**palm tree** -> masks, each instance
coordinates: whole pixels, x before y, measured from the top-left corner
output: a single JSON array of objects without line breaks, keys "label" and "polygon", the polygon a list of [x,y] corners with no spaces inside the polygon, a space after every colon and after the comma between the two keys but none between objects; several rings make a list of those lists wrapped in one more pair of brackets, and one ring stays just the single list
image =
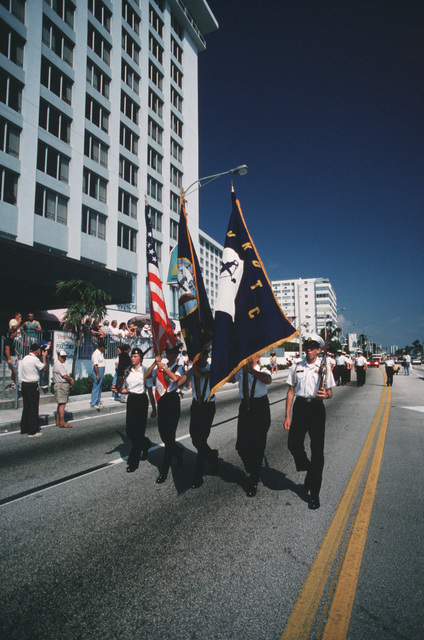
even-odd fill
[{"label": "palm tree", "polygon": [[59,281],[57,284],[56,293],[64,302],[68,307],[63,317],[61,324],[63,328],[76,334],[76,342],[72,365],[72,377],[74,377],[78,349],[83,337],[82,323],[86,317],[92,317],[99,321],[103,319],[107,313],[107,309],[106,305],[111,302],[111,297],[108,293],[101,289],[96,289],[92,283],[81,280],[72,280],[68,281]]}]

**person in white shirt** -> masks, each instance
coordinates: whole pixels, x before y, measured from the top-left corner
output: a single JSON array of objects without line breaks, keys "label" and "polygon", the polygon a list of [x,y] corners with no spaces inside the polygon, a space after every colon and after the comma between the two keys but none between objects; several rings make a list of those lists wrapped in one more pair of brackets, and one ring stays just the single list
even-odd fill
[{"label": "person in white shirt", "polygon": [[243,463],[248,476],[246,486],[246,495],[251,498],[256,495],[266,445],[267,435],[271,422],[269,403],[267,392],[267,387],[272,381],[272,377],[268,369],[259,365],[259,356],[253,356],[228,382],[239,382],[239,395],[241,399],[238,416],[236,449]]},{"label": "person in white shirt", "polygon": [[387,357],[385,363],[385,367],[387,379],[387,386],[392,386],[393,384],[394,367],[395,363],[391,355],[392,354],[387,354]]},{"label": "person in white shirt", "polygon": [[366,358],[363,356],[363,352],[360,350],[358,350],[357,355],[355,359],[355,368],[357,376],[357,387],[361,387],[365,385],[366,379],[366,372],[368,365]]},{"label": "person in white shirt", "polygon": [[64,365],[67,356],[66,351],[60,350],[58,353],[58,357],[53,366],[53,375],[54,391],[57,404],[58,402],[56,417],[56,426],[63,428],[71,428],[72,426],[65,421],[65,407],[69,396],[69,392],[72,387],[74,382],[73,378],[69,375]]},{"label": "person in white shirt", "polygon": [[345,386],[346,382],[347,359],[346,358],[341,350],[338,350],[336,358],[336,365],[334,373],[335,381],[338,386]]},{"label": "person in white shirt", "polygon": [[178,382],[179,387],[185,386],[188,380],[192,379],[192,403],[190,409],[190,422],[189,431],[192,442],[198,453],[194,470],[191,488],[198,488],[203,484],[204,466],[205,461],[210,463],[215,472],[218,467],[218,451],[211,449],[207,442],[211,429],[215,413],[215,396],[213,395],[207,403],[207,400],[210,394],[210,364],[208,361],[208,351],[206,348],[200,355],[198,359],[187,372],[182,375]]},{"label": "person in white shirt", "polygon": [[93,353],[91,358],[93,366],[93,370],[92,375],[93,379],[93,383],[90,406],[100,411],[101,401],[102,385],[105,372],[105,361],[104,359],[105,345],[103,341],[99,341],[98,347]]},{"label": "person in white shirt", "polygon": [[[142,363],[144,354],[141,349],[137,347],[132,350],[131,357],[131,368],[123,383],[120,393],[128,395],[126,414],[126,433],[132,444],[131,450],[128,457],[126,471],[129,473],[133,472],[139,467],[140,455],[142,460],[146,460],[148,456],[148,451],[152,444],[150,440],[145,435],[147,422],[148,406],[148,393],[152,408],[152,415],[156,413],[156,407],[152,389],[153,385],[153,381],[150,375],[155,365],[154,361],[148,370]],[[116,393],[119,392],[114,385],[111,390]]]},{"label": "person in white shirt", "polygon": [[[47,354],[46,350],[41,351],[40,347],[38,343],[33,343],[30,348],[30,353],[21,360],[19,368],[19,375],[21,383],[21,390],[23,401],[23,408],[20,427],[22,434],[27,434],[28,437],[36,437],[42,435],[38,422],[39,400],[39,375],[46,367]],[[42,359],[40,362],[40,354]]]},{"label": "person in white shirt", "polygon": [[[304,483],[305,490],[310,491],[309,508],[317,510],[320,506],[319,495],[322,482],[322,474],[324,463],[325,411],[323,400],[332,398],[332,389],[335,385],[334,378],[328,363],[325,372],[321,372],[321,360],[317,357],[324,345],[323,339],[316,334],[311,334],[304,344],[306,359],[290,368],[287,380],[289,387],[286,400],[286,410],[284,428],[289,431],[288,442],[288,447],[294,459],[297,471],[307,471]],[[311,456],[310,461],[303,446],[307,432],[310,438]],[[293,414],[291,419],[292,406]]]},{"label": "person in white shirt", "polygon": [[156,368],[151,372],[152,377],[156,377],[156,389],[158,398],[158,389],[160,382],[158,375],[158,369],[162,371],[164,378],[164,383],[163,392],[157,401],[158,421],[158,430],[165,447],[164,455],[159,476],[158,476],[155,483],[160,484],[166,481],[173,457],[177,457],[177,464],[181,467],[184,447],[176,444],[176,432],[181,410],[180,401],[180,397],[177,392],[178,388],[178,380],[184,374],[183,367],[178,364],[177,359],[179,352],[179,345],[166,350],[167,363],[165,364],[159,355],[155,357]]}]

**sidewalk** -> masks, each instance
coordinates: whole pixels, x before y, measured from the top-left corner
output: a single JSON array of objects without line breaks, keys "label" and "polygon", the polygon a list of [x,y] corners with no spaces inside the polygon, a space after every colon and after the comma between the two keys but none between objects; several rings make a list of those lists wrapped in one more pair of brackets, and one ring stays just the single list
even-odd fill
[{"label": "sidewalk", "polygon": [[[103,404],[99,411],[90,407],[91,394],[87,394],[76,396],[71,396],[66,404],[65,417],[66,421],[70,422],[74,419],[87,417],[93,415],[114,413],[120,411],[125,411],[126,404],[114,400],[111,396],[111,392],[104,392],[101,399]],[[1,411],[0,416],[0,432],[11,431],[19,431],[22,411],[22,407],[15,409],[9,409]],[[44,426],[56,423],[56,416],[57,404],[54,400],[53,402],[39,405],[39,425]]]}]

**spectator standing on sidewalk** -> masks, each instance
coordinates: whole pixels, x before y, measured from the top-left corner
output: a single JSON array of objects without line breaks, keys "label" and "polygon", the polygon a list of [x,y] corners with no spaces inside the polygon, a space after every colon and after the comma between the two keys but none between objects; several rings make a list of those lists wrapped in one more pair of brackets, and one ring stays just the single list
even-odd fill
[{"label": "spectator standing on sidewalk", "polygon": [[404,375],[409,376],[410,374],[411,356],[408,354],[407,353],[404,357]]},{"label": "spectator standing on sidewalk", "polygon": [[67,371],[64,365],[67,355],[63,349],[58,352],[58,357],[55,361],[53,367],[53,378],[55,398],[57,403],[56,426],[63,428],[71,428],[72,426],[65,421],[65,407],[69,397],[69,393],[74,383],[74,379],[68,375]]},{"label": "spectator standing on sidewalk", "polygon": [[43,330],[39,322],[40,321],[35,320],[33,313],[28,313],[28,319],[22,325],[22,329],[28,337],[33,338],[37,338],[38,334]]},{"label": "spectator standing on sidewalk", "polygon": [[105,361],[104,359],[105,345],[103,341],[99,341],[98,347],[96,349],[93,353],[92,358],[93,370],[92,374],[93,380],[93,385],[91,397],[91,407],[100,410],[101,404],[102,385],[105,372]]},{"label": "spectator standing on sidewalk", "polygon": [[[23,401],[23,410],[21,420],[21,433],[25,434],[29,437],[36,437],[42,435],[38,422],[39,400],[39,373],[45,369],[47,354],[45,350],[41,352],[40,347],[38,343],[33,343],[30,348],[30,353],[22,359],[19,370],[21,385],[21,390]],[[40,354],[42,359],[40,361]]]},{"label": "spectator standing on sidewalk", "polygon": [[15,328],[10,330],[8,336],[5,341],[4,346],[4,350],[3,354],[7,361],[9,370],[11,371],[11,377],[12,381],[11,386],[14,390],[17,382],[18,364],[18,355],[16,354],[15,341],[17,334],[17,329]]}]

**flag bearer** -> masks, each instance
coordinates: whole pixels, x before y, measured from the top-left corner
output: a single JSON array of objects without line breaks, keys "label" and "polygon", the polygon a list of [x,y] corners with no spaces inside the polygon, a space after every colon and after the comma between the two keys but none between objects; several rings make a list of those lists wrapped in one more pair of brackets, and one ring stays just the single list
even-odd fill
[{"label": "flag bearer", "polygon": [[[304,483],[305,490],[310,491],[309,508],[316,509],[320,508],[319,494],[322,481],[322,472],[324,464],[325,412],[323,401],[332,397],[332,388],[335,384],[332,372],[328,365],[321,385],[320,365],[322,361],[317,357],[325,343],[318,334],[311,334],[304,344],[305,360],[292,366],[289,371],[287,382],[289,386],[286,402],[286,410],[284,428],[289,431],[288,442],[288,447],[293,456],[297,471],[307,471]],[[307,432],[310,438],[311,456],[310,461],[305,451],[304,442]],[[292,406],[293,414],[291,419]]]}]

